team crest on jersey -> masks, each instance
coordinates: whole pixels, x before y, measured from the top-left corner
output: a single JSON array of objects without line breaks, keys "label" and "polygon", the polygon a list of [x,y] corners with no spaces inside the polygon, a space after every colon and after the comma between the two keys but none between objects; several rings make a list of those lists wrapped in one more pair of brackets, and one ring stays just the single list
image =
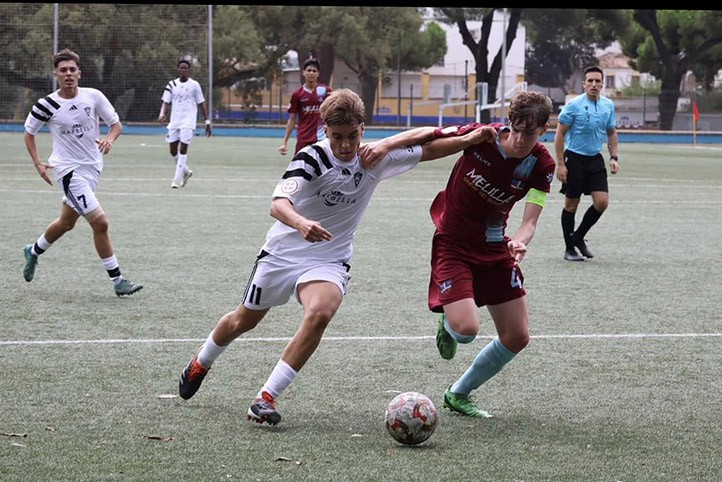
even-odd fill
[{"label": "team crest on jersey", "polygon": [[92,111],[90,107],[85,107],[84,110],[86,114],[86,116],[90,118],[91,116],[91,111]]},{"label": "team crest on jersey", "polygon": [[360,183],[363,176],[362,173],[358,172],[354,174],[353,178],[355,186],[358,187]]},{"label": "team crest on jersey", "polygon": [[551,184],[553,180],[553,173],[548,173],[546,176],[546,180],[548,184]]},{"label": "team crest on jersey", "polygon": [[297,181],[294,179],[290,179],[290,178],[285,180],[281,186],[281,192],[282,192],[286,194],[290,194],[296,192],[299,186]]}]

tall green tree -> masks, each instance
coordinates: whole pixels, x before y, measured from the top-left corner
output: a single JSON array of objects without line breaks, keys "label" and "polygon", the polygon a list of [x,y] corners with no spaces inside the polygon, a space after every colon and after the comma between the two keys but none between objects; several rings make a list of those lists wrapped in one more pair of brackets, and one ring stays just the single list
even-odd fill
[{"label": "tall green tree", "polygon": [[[463,44],[470,50],[475,60],[476,82],[486,82],[488,86],[488,102],[493,103],[496,99],[496,93],[504,61],[503,41],[500,45],[491,62],[489,62],[489,43],[496,12],[506,10],[507,18],[507,27],[504,33],[505,39],[507,56],[516,37],[523,9],[515,8],[510,9],[494,8],[441,7],[432,9],[438,19],[446,23],[456,25],[461,35]],[[477,21],[481,22],[480,34],[478,40],[470,30],[468,22]],[[487,109],[481,112],[481,122],[490,122],[490,113]]]},{"label": "tall green tree", "polygon": [[257,7],[258,31],[265,32],[268,44],[278,45],[277,51],[297,50],[300,62],[311,56],[318,58],[322,64],[320,82],[330,83],[336,59],[343,61],[357,76],[369,123],[373,121],[378,83],[380,74],[390,66],[396,67],[400,60],[402,70],[415,71],[430,67],[442,60],[446,52],[446,39],[440,27],[431,25],[422,28],[423,18],[420,9],[413,7],[305,7],[289,6],[279,10],[269,7]]},{"label": "tall green tree", "polygon": [[682,79],[688,71],[700,65],[709,53],[722,44],[722,12],[711,10],[632,10],[632,16],[637,25],[620,38],[624,54],[630,57],[632,67],[641,72],[647,72],[655,76],[661,83],[661,91],[659,95],[660,130],[672,130],[674,118],[676,113]]},{"label": "tall green tree", "polygon": [[623,31],[629,23],[629,18],[622,15],[617,10],[567,9],[525,9],[522,23],[525,27],[527,44],[525,59],[525,77],[528,82],[542,86],[560,88],[566,94],[573,90],[580,94],[582,86],[573,86],[569,82],[574,72],[597,63],[596,50],[608,47],[617,37],[619,30]]},{"label": "tall green tree", "polygon": [[442,60],[446,52],[446,40],[440,27],[431,25],[422,30],[423,18],[419,9],[412,7],[354,7],[347,10],[349,14],[340,28],[342,35],[336,48],[338,57],[357,75],[360,87],[360,95],[364,102],[369,120],[372,121],[380,75],[390,67],[396,68],[400,58],[401,69],[409,71],[418,71],[436,64]]},{"label": "tall green tree", "polygon": [[[197,67],[208,68],[208,5],[125,4],[0,4],[0,15],[3,27],[0,31],[0,39],[4,46],[4,68],[0,70],[0,85],[7,84],[9,91],[13,90],[26,98],[20,114],[3,112],[4,116],[26,115],[29,104],[53,88],[52,64],[55,6],[58,10],[58,49],[69,48],[81,55],[81,85],[101,89],[115,106],[124,121],[148,121],[156,119],[163,87],[167,81],[177,75],[177,62],[180,56],[189,56]],[[234,82],[245,73],[239,68],[257,60],[261,42],[247,12],[248,7],[225,6],[215,15],[219,33],[215,41],[214,58],[215,82]],[[201,74],[196,77],[204,86],[207,76]],[[9,96],[17,106],[17,96]]]}]

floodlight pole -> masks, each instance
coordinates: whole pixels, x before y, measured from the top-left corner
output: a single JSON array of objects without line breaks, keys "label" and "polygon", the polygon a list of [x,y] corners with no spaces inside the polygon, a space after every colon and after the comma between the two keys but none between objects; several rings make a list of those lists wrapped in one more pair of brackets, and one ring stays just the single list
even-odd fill
[{"label": "floodlight pole", "polygon": [[503,7],[502,13],[503,17],[502,38],[502,67],[501,90],[501,101],[500,106],[501,110],[499,122],[504,122],[505,100],[505,68],[507,52],[506,32],[507,26],[507,9]]},{"label": "floodlight pole", "polygon": [[[53,54],[57,53],[59,48],[59,6],[58,2],[53,4],[54,18],[53,46]],[[52,79],[53,91],[58,88],[57,80],[53,74]]]},{"label": "floodlight pole", "polygon": [[213,5],[208,5],[208,94],[207,92],[208,105],[209,119],[213,120],[213,111],[214,113],[213,104]]}]

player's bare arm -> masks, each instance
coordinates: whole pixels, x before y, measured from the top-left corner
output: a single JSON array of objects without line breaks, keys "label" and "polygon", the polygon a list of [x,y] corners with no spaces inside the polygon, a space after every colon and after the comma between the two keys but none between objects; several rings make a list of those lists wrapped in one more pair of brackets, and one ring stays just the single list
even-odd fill
[{"label": "player's bare arm", "polygon": [[423,145],[423,150],[421,162],[442,158],[464,150],[469,147],[484,142],[492,142],[496,139],[498,134],[495,128],[491,126],[485,126],[471,131],[461,136],[455,136],[436,139]]},{"label": "player's bare arm", "polygon": [[390,150],[407,145],[412,145],[423,144],[434,139],[434,135],[435,127],[419,127],[402,132],[381,140],[361,145],[358,152],[363,164],[366,169],[370,169],[377,165],[388,153]]},{"label": "player's bare arm", "polygon": [[610,167],[610,171],[613,175],[617,173],[619,168],[618,153],[618,136],[616,128],[612,128],[607,130],[608,144],[608,151],[610,156],[609,161]]},{"label": "player's bare arm", "polygon": [[41,161],[38,154],[35,136],[26,132],[24,136],[26,148],[33,162],[36,169],[43,180],[50,185],[53,185],[52,181],[48,174],[48,169],[53,169],[50,165]]},{"label": "player's bare arm", "polygon": [[164,102],[163,102],[160,109],[158,120],[159,123],[164,124],[166,123],[166,115],[167,107],[170,105]]},{"label": "player's bare arm", "polygon": [[556,159],[556,173],[557,179],[563,183],[566,183],[568,173],[564,157],[564,137],[569,130],[569,126],[559,123],[558,123],[555,134],[554,140],[554,144]]},{"label": "player's bare arm", "polygon": [[286,155],[288,151],[288,147],[287,147],[291,134],[295,127],[295,115],[291,115],[287,122],[283,143],[279,146],[278,150],[282,155]]},{"label": "player's bare arm", "polygon": [[542,207],[537,204],[527,202],[525,205],[521,223],[519,228],[511,239],[507,244],[511,255],[517,262],[521,262],[527,251],[527,247],[535,235],[538,220],[542,211]]},{"label": "player's bare arm", "polygon": [[122,124],[119,122],[117,122],[111,126],[108,135],[105,139],[100,140],[96,140],[100,151],[104,155],[109,153],[115,141],[120,135],[122,131]]},{"label": "player's bare arm", "polygon": [[310,220],[302,216],[295,210],[291,201],[286,198],[276,198],[272,201],[271,208],[271,216],[283,223],[299,231],[305,240],[312,242],[329,241],[332,237],[331,233],[324,228],[321,224],[316,221]]},{"label": "player's bare arm", "polygon": [[205,132],[207,137],[211,137],[212,136],[212,132],[211,119],[209,118],[208,113],[207,107],[205,102],[204,102],[200,104],[200,106],[201,112],[205,120]]}]

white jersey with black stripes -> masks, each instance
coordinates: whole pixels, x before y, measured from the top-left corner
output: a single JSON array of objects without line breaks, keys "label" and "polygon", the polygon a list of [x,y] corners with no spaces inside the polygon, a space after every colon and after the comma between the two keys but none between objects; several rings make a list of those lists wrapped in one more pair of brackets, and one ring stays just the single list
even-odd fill
[{"label": "white jersey with black stripes", "polygon": [[296,154],[289,164],[283,176],[274,189],[273,198],[283,197],[292,202],[296,211],[305,218],[319,222],[334,237],[328,241],[313,243],[306,241],[297,230],[278,221],[268,231],[265,244],[262,249],[282,259],[293,262],[348,262],[351,258],[355,233],[374,191],[381,181],[409,170],[416,166],[421,159],[422,151],[421,146],[411,146],[393,150],[372,169],[366,170],[357,154],[351,162],[343,162],[333,155],[329,140],[326,139],[303,149]]},{"label": "white jersey with black stripes", "polygon": [[35,136],[46,124],[53,138],[52,151],[47,162],[53,167],[56,178],[60,178],[79,165],[91,165],[101,172],[103,168],[103,156],[98,147],[99,125],[101,118],[109,127],[119,121],[119,116],[107,97],[98,89],[79,87],[77,95],[71,99],[61,98],[58,91],[39,99],[33,106],[26,119],[24,126],[27,133]]}]

